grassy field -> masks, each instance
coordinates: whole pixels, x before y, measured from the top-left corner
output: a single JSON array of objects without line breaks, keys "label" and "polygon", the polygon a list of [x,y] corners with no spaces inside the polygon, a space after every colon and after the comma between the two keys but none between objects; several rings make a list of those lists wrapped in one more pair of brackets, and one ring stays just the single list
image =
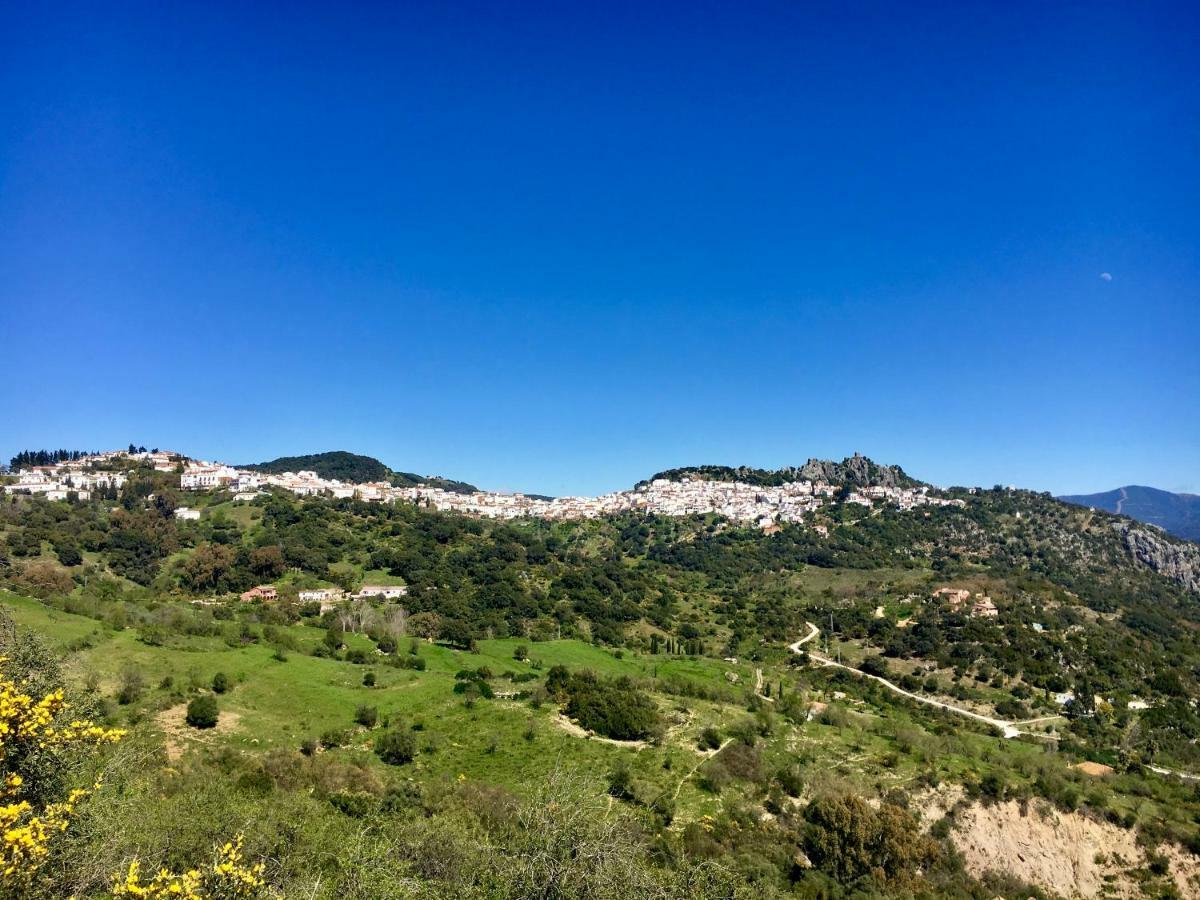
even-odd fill
[{"label": "grassy field", "polygon": [[[1011,784],[1031,784],[1048,773],[1080,782],[1079,792],[1102,790],[1066,770],[1065,762],[1034,742],[1008,741],[939,712],[903,702],[850,676],[840,678],[825,670],[798,673],[775,656],[755,664],[613,651],[575,640],[537,642],[509,639],[479,641],[475,653],[420,641],[425,671],[388,666],[365,636],[346,635],[347,647],[368,652],[368,665],[310,655],[324,638],[324,629],[304,624],[278,627],[281,642],[295,647],[281,654],[265,641],[230,646],[223,638],[171,634],[159,643],[133,628],[115,630],[93,619],[58,611],[31,599],[0,592],[0,602],[14,620],[40,634],[65,657],[72,682],[95,687],[115,719],[159,737],[170,754],[231,750],[242,755],[299,748],[303,741],[341,730],[340,746],[325,751],[379,772],[381,778],[426,781],[469,779],[498,784],[521,794],[559,768],[580,774],[601,793],[617,759],[627,760],[644,801],[663,795],[676,797],[676,827],[758,794],[754,778],[707,779],[720,764],[698,749],[697,739],[705,727],[717,727],[724,735],[751,718],[746,702],[757,664],[771,683],[831,706],[811,723],[795,724],[778,715],[760,716],[756,766],[763,778],[786,767],[799,766],[808,791],[841,786],[880,794],[894,787],[913,789],[944,780],[977,784],[991,773]],[[505,675],[545,671],[555,665],[641,679],[650,689],[668,727],[661,744],[635,748],[580,736],[565,729],[555,706],[514,699],[479,700],[471,705],[453,691],[456,671],[488,666],[497,692],[529,687],[529,683],[513,684]],[[355,711],[362,705],[377,707],[381,719],[416,727],[420,752],[410,766],[387,767],[370,752],[374,733],[355,724]],[[1103,785],[1109,807],[1148,820],[1182,810],[1176,787],[1135,779]],[[207,690],[218,671],[230,678],[232,689],[219,697],[222,720],[217,730],[199,731],[180,726],[182,705],[195,690]],[[730,697],[724,702],[668,695],[655,679],[683,679]],[[124,706],[113,701],[128,672],[137,669],[145,686],[139,698]],[[513,658],[521,644],[529,650],[527,662]],[[362,684],[368,670],[376,676],[374,688]]]}]

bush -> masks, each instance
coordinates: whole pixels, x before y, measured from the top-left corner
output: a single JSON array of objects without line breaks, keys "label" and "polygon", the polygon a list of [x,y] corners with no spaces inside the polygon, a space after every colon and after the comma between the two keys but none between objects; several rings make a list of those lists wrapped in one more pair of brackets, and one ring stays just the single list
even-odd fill
[{"label": "bush", "polygon": [[187,706],[186,723],[193,728],[202,729],[214,728],[217,724],[219,715],[216,697],[207,694],[193,698]]},{"label": "bush", "polygon": [[364,687],[370,688],[376,686],[376,676],[373,671],[369,671],[364,674],[362,683]]},{"label": "bush", "polygon": [[333,749],[344,745],[348,736],[346,731],[342,729],[329,729],[322,734],[320,738],[320,744],[327,749]]},{"label": "bush", "polygon": [[227,676],[222,672],[217,672],[212,679],[212,689],[215,694],[223,694],[227,692],[229,685]]},{"label": "bush", "polygon": [[121,683],[117,696],[118,702],[122,705],[127,705],[139,699],[145,687],[145,680],[140,668],[132,664],[127,664],[121,672]]},{"label": "bush", "polygon": [[627,760],[619,757],[614,763],[607,776],[609,794],[618,799],[633,799],[633,777],[631,768]]},{"label": "bush", "polygon": [[804,784],[801,770],[798,765],[792,764],[781,769],[777,774],[777,781],[788,796],[795,798],[800,796],[804,788]]},{"label": "bush", "polygon": [[416,738],[410,730],[400,727],[395,727],[379,736],[376,740],[374,749],[376,754],[382,761],[391,765],[403,765],[412,761],[416,753]]},{"label": "bush", "polygon": [[369,729],[375,727],[378,721],[378,711],[375,706],[361,705],[356,709],[355,720],[356,723]]},{"label": "bush", "polygon": [[722,740],[720,733],[716,728],[710,726],[705,728],[701,733],[698,740],[698,745],[702,750],[707,749],[714,750],[719,748]]},{"label": "bush", "polygon": [[340,790],[330,795],[329,801],[334,808],[347,815],[354,818],[363,818],[378,807],[378,800],[370,793],[363,791],[354,791]]}]

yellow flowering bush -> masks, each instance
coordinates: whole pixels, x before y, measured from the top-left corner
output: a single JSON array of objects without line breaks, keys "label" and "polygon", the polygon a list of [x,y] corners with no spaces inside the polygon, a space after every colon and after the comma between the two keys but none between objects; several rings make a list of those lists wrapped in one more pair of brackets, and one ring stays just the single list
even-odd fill
[{"label": "yellow flowering bush", "polygon": [[238,835],[235,841],[227,843],[218,851],[216,861],[207,869],[192,869],[177,875],[163,868],[150,881],[142,882],[139,861],[132,861],[124,877],[117,876],[112,889],[113,897],[146,898],[153,900],[161,898],[178,898],[182,900],[233,900],[237,898],[253,898],[269,895],[263,877],[264,865],[260,863],[247,866],[242,859],[242,836]]},{"label": "yellow flowering bush", "polygon": [[[78,803],[90,794],[91,790],[74,790],[63,800],[38,806],[22,798],[30,786],[17,769],[22,761],[39,752],[86,746],[93,747],[118,741],[125,732],[96,726],[90,721],[76,720],[60,725],[59,720],[67,706],[61,689],[36,700],[14,681],[0,674],[0,886],[10,886],[29,879],[46,859],[53,838],[66,830]],[[6,661],[0,656],[0,666]]]}]

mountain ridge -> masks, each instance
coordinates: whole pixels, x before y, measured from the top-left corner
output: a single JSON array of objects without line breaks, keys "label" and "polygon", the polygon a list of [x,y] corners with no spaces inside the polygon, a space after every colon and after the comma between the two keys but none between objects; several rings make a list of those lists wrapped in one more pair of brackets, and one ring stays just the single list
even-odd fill
[{"label": "mountain ridge", "polygon": [[1195,542],[1200,542],[1200,495],[1171,492],[1143,485],[1127,485],[1109,491],[1082,495],[1062,495],[1056,499],[1079,506],[1091,507],[1127,517],[1143,523],[1158,527],[1176,537]]}]

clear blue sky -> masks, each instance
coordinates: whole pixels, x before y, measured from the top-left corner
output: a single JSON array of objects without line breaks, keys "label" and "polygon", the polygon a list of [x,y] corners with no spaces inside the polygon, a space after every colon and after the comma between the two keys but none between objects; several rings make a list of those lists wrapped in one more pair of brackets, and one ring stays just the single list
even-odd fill
[{"label": "clear blue sky", "polygon": [[460,477],[488,487],[559,493],[615,490],[666,466],[706,463],[776,466],[859,451],[939,484],[1009,483],[1066,493],[1132,483],[1200,492],[1200,15],[1195,4],[896,3],[478,4],[206,4],[10,4],[0,15],[0,345],[5,363],[0,456],[25,447],[163,446],[233,463],[340,447],[375,455],[397,468]]}]

